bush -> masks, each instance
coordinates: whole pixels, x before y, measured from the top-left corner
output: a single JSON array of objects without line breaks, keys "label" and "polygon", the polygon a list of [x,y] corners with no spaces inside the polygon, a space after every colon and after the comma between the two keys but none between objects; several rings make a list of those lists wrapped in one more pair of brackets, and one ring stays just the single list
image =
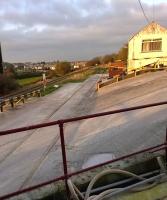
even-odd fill
[{"label": "bush", "polygon": [[49,70],[47,74],[47,78],[49,79],[53,77],[59,77],[56,72],[56,70]]},{"label": "bush", "polygon": [[56,74],[62,76],[70,72],[71,72],[71,64],[69,62],[63,61],[65,62],[58,62],[56,65],[56,69],[55,70]]},{"label": "bush", "polygon": [[15,77],[18,79],[20,79],[29,78],[42,76],[42,72],[24,72],[20,73],[17,73]]},{"label": "bush", "polygon": [[19,86],[19,85],[14,78],[4,75],[0,75],[0,94],[3,95],[8,93],[13,90],[17,89]]},{"label": "bush", "polygon": [[99,65],[101,63],[100,59],[102,59],[100,57],[96,57],[92,59],[87,62],[86,65],[87,67]]},{"label": "bush", "polygon": [[15,78],[16,76],[16,72],[14,68],[13,64],[7,63],[6,62],[2,64],[4,64],[4,75],[8,77]]}]

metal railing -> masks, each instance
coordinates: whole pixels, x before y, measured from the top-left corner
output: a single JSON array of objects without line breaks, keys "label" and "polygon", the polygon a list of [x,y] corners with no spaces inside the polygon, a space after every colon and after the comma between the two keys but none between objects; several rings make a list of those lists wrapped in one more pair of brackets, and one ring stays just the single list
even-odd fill
[{"label": "metal railing", "polygon": [[103,83],[103,81],[99,81],[97,84],[97,90],[98,90],[103,87],[111,84],[116,83],[123,80],[131,78],[144,74],[144,73],[153,72],[165,70],[167,70],[167,67],[155,68],[151,68],[143,67],[145,68],[137,69],[132,70],[132,72],[128,74],[125,75],[121,73],[117,75],[113,76],[113,78],[111,78],[107,80],[106,79]]},{"label": "metal railing", "polygon": [[[13,92],[10,94],[2,96],[0,97],[3,98],[4,100],[7,99],[8,99],[16,97],[20,95],[24,95],[28,93],[30,93],[34,91],[43,89],[43,84],[41,83],[42,84],[38,84],[34,86],[28,86],[17,91]],[[55,84],[66,79],[67,78],[74,75],[88,70],[92,68],[85,67],[85,68],[71,72],[63,76],[55,78],[51,80],[49,80],[47,81],[47,85],[50,85]]]},{"label": "metal railing", "polygon": [[[22,101],[24,103],[26,99],[32,96],[36,96],[40,97],[42,92],[44,88],[44,85],[41,83],[34,86],[28,86],[12,93],[4,96],[0,96],[0,112],[3,112],[4,110],[4,106],[8,105],[12,105],[11,106],[13,109],[16,103]],[[92,68],[86,67],[85,68],[75,71],[72,72],[65,75],[61,77],[58,77],[54,79],[50,80],[47,81],[47,86],[51,86],[55,84],[57,84],[64,81],[69,78],[73,76],[74,75],[78,74],[82,72],[85,72],[91,69],[93,69],[96,67],[90,67]]]},{"label": "metal railing", "polygon": [[63,180],[65,184],[67,196],[67,199],[69,199],[69,192],[68,188],[67,181],[70,177],[80,174],[105,165],[118,161],[137,155],[146,152],[154,152],[162,150],[165,150],[166,156],[166,162],[167,160],[167,131],[166,134],[166,139],[164,143],[137,151],[130,154],[126,155],[101,163],[97,165],[80,170],[73,173],[68,173],[66,154],[66,150],[64,134],[64,125],[72,122],[79,121],[87,119],[96,118],[104,116],[113,115],[113,114],[127,112],[147,108],[165,105],[167,105],[167,101],[163,101],[165,102],[160,102],[132,107],[105,112],[88,115],[77,117],[65,119],[60,120],[51,122],[38,124],[19,128],[2,131],[0,131],[0,136],[2,136],[16,133],[20,134],[25,131],[41,128],[57,125],[59,126],[60,139],[61,145],[61,149],[63,164],[63,173],[64,171],[64,175],[46,182],[40,183],[40,184],[25,188],[6,195],[0,197],[1,200],[9,199],[9,198],[34,190],[58,181]]}]

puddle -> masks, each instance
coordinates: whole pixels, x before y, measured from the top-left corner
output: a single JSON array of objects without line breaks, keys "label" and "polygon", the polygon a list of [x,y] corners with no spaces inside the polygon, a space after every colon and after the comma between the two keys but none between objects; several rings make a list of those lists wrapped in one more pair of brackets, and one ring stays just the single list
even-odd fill
[{"label": "puddle", "polygon": [[100,153],[102,154],[97,154],[92,156],[86,160],[82,166],[82,170],[83,169],[99,164],[110,160],[116,159],[115,158],[114,154],[110,153]]}]

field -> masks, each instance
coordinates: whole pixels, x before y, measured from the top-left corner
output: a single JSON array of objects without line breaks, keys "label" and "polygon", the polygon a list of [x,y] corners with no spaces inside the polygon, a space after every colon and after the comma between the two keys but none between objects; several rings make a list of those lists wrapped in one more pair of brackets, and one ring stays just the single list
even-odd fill
[{"label": "field", "polygon": [[41,80],[43,78],[39,77],[31,77],[31,78],[17,79],[17,82],[20,84],[18,85],[24,86],[33,84]]},{"label": "field", "polygon": [[105,68],[97,67],[98,68],[89,69],[86,71],[75,74],[72,75],[61,81],[57,83],[58,87],[55,87],[53,83],[53,85],[47,85],[45,91],[46,92],[42,91],[42,96],[49,94],[53,92],[57,89],[68,83],[80,83],[84,81],[90,77],[92,75],[97,74],[101,74],[101,77],[103,73],[107,73],[107,70]]}]

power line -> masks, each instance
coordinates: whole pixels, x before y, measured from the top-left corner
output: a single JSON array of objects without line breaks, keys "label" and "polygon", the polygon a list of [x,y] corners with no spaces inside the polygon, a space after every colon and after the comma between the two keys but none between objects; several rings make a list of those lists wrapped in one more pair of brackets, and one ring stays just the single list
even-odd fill
[{"label": "power line", "polygon": [[155,0],[153,0],[153,21],[155,21]]},{"label": "power line", "polygon": [[2,55],[1,46],[1,42],[0,45],[0,74],[3,74],[3,64]]},{"label": "power line", "polygon": [[140,6],[144,16],[148,24],[149,22],[150,24],[150,22],[146,14],[142,5],[141,0],[138,0]]}]

